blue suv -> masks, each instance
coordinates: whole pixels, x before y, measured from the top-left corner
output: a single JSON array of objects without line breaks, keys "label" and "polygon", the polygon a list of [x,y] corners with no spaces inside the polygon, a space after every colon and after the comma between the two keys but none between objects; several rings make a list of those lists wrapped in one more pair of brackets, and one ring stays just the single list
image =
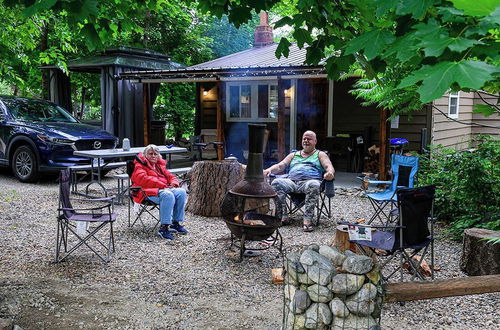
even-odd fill
[{"label": "blue suv", "polygon": [[9,96],[0,96],[0,165],[11,167],[15,176],[22,182],[31,182],[36,181],[40,173],[57,171],[68,166],[80,164],[89,164],[89,159],[72,155],[75,150],[107,149],[116,147],[118,139],[109,133],[99,128],[81,123],[64,109],[56,104],[47,101]]}]

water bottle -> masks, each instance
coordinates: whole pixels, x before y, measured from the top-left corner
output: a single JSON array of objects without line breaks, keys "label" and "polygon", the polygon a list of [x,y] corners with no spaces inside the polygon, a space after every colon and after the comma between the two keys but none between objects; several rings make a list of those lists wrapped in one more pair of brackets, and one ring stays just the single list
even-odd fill
[{"label": "water bottle", "polygon": [[124,151],[126,151],[130,150],[131,146],[130,147],[130,142],[128,138],[124,138],[123,140],[122,147]]}]

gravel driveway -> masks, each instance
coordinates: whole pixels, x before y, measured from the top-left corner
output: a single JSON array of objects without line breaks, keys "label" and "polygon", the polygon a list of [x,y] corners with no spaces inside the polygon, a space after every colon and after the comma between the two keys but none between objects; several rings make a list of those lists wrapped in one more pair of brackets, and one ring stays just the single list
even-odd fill
[{"label": "gravel driveway", "polygon": [[[282,267],[282,260],[273,249],[238,263],[238,252],[229,250],[230,235],[222,219],[187,215],[186,226],[191,233],[172,242],[166,242],[140,227],[127,228],[127,206],[116,206],[119,218],[115,226],[116,252],[110,264],[103,264],[83,248],[63,263],[53,264],[58,198],[58,185],[49,179],[36,184],[20,184],[4,169],[0,174],[0,231],[1,235],[0,264],[0,318],[9,318],[24,329],[277,329],[281,326],[282,287],[271,283],[271,268]],[[382,329],[499,329],[499,293],[406,303],[403,307],[398,304],[386,304],[382,318]],[[286,249],[297,248],[313,243],[329,244],[334,233],[335,224],[333,220],[324,221],[313,233],[302,233],[299,222],[281,229]],[[443,269],[436,275],[440,279],[463,276],[458,267],[461,247],[458,243],[439,237],[436,248],[436,263]],[[372,212],[368,202],[358,196],[338,193],[334,200],[334,220],[366,217]],[[105,184],[111,187],[115,184],[113,178],[106,178]]]}]

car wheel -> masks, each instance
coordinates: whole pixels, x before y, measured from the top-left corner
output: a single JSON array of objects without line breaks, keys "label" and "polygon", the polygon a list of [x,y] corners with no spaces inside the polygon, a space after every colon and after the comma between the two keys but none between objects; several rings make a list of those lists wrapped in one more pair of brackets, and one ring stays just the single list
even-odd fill
[{"label": "car wheel", "polygon": [[37,179],[38,175],[38,169],[36,157],[33,151],[30,147],[26,146],[22,146],[17,148],[13,156],[12,163],[12,169],[15,175],[19,181],[24,182],[33,182]]}]

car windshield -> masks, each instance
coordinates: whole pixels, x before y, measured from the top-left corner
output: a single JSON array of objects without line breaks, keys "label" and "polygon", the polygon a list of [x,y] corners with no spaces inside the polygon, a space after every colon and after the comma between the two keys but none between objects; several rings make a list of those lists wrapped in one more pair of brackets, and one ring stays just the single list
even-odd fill
[{"label": "car windshield", "polygon": [[25,99],[4,99],[2,100],[9,109],[12,115],[16,120],[33,121],[60,122],[70,122],[74,123],[78,122],[74,117],[61,107],[44,101]]}]

